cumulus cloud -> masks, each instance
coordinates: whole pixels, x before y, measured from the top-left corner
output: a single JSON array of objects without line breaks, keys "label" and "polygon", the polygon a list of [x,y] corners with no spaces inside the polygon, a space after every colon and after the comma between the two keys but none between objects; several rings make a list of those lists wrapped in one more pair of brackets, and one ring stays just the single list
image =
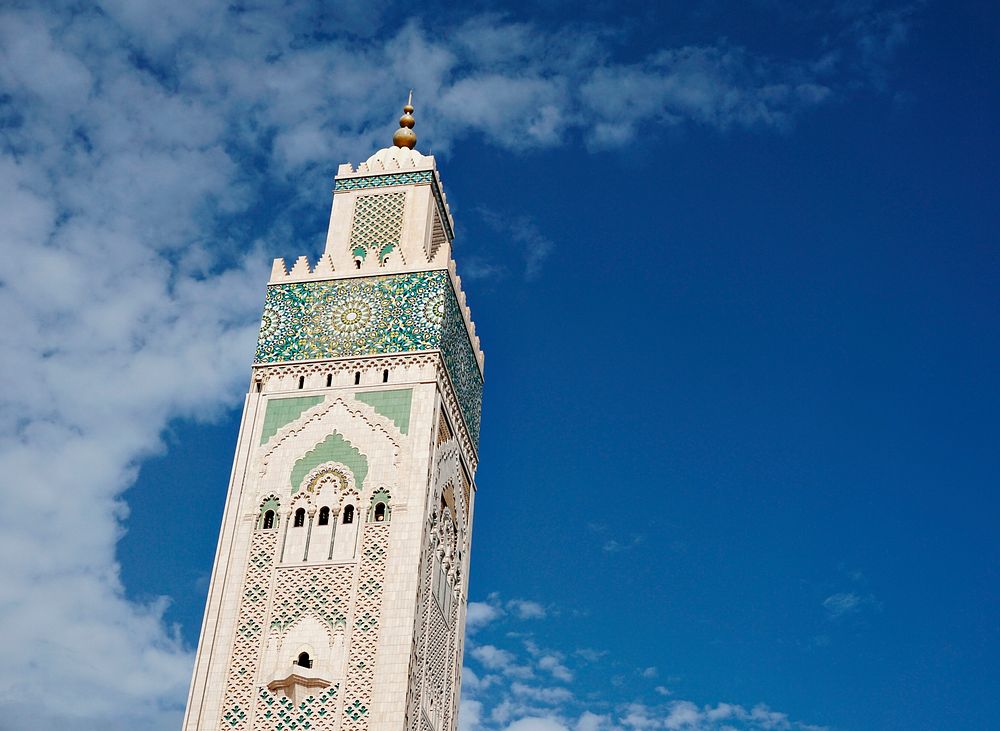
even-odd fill
[{"label": "cumulus cloud", "polygon": [[560,655],[556,654],[546,654],[538,659],[538,667],[548,672],[555,678],[564,682],[571,682],[573,679],[573,674],[563,663]]},{"label": "cumulus cloud", "polygon": [[[498,632],[495,626],[486,631],[497,636],[497,644],[473,645],[467,654],[468,663],[483,669],[486,682],[469,666],[463,670],[463,704],[460,724],[463,731],[508,731],[515,728],[559,728],[582,731],[826,731],[823,727],[800,722],[761,703],[751,706],[727,702],[700,704],[688,699],[676,698],[671,690],[660,684],[647,691],[654,700],[623,703],[607,694],[608,684],[603,682],[599,693],[583,691],[561,653],[540,646],[538,642],[518,631]],[[652,679],[660,674],[655,666],[632,667],[623,677]],[[585,655],[602,660],[608,653],[577,653],[573,655],[585,660]],[[641,696],[643,691],[633,683],[629,687],[630,694]],[[622,665],[612,660],[608,664],[618,668]],[[466,701],[475,703],[466,709]]]},{"label": "cumulus cloud", "polygon": [[485,602],[469,602],[466,614],[466,632],[473,635],[476,631],[492,622],[502,615],[502,610],[498,607],[492,604]]},{"label": "cumulus cloud", "polygon": [[512,612],[520,619],[543,619],[546,615],[545,607],[535,601],[520,599],[514,599],[507,602],[508,609]]},{"label": "cumulus cloud", "polygon": [[[496,17],[475,16],[447,32],[428,32],[417,19],[386,32],[379,8],[359,2],[307,6],[109,0],[81,5],[8,4],[0,12],[0,246],[0,301],[11,346],[0,350],[0,463],[6,507],[0,515],[0,617],[9,637],[0,656],[0,703],[9,726],[90,729],[177,728],[189,676],[192,651],[163,620],[167,599],[139,604],[127,598],[114,551],[128,512],[124,496],[143,458],[162,449],[161,433],[173,418],[208,418],[238,404],[246,381],[269,254],[288,241],[321,240],[323,230],[300,230],[301,211],[329,204],[309,172],[364,157],[386,141],[405,86],[416,87],[420,136],[441,153],[467,135],[518,151],[563,144],[573,126],[591,148],[624,145],[649,118],[716,128],[780,128],[850,86],[835,74],[849,67],[831,55],[820,74],[814,61],[776,62],[727,43],[660,50],[626,64],[614,61],[614,47],[601,31],[572,28],[554,32]],[[523,276],[537,276],[553,245],[527,220],[512,222],[511,237],[523,246]],[[884,58],[900,31],[891,23],[864,25],[867,65]],[[517,678],[531,667],[480,648],[479,661]],[[470,627],[485,626],[496,614],[482,607],[470,613]],[[283,203],[274,214],[254,215],[266,195]],[[595,93],[613,93],[621,108],[595,107]],[[558,723],[543,716],[530,721],[543,731]],[[463,703],[463,714],[481,718],[473,703]],[[509,609],[519,616],[532,611],[526,603]]]}]

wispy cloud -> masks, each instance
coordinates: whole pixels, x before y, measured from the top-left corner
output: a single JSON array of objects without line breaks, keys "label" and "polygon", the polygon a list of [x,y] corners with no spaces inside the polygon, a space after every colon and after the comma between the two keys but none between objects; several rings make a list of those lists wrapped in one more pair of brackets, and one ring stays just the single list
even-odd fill
[{"label": "wispy cloud", "polygon": [[[536,279],[541,273],[544,264],[554,249],[554,243],[540,231],[537,225],[528,215],[504,215],[486,208],[479,208],[478,212],[483,221],[506,242],[509,242],[509,247],[499,252],[504,261],[510,261],[512,253],[514,260],[521,263],[523,278],[529,281]],[[490,264],[480,263],[481,270],[489,275],[498,275],[507,269],[502,264]]]},{"label": "wispy cloud", "polygon": [[617,553],[629,550],[639,545],[642,541],[642,537],[638,535],[634,535],[627,540],[609,539],[602,544],[602,550],[607,553]]},{"label": "wispy cloud", "polygon": [[586,527],[601,540],[601,549],[606,553],[613,554],[627,551],[638,546],[643,542],[644,538],[641,534],[632,534],[628,536],[613,534],[609,527],[603,524],[589,523]]},{"label": "wispy cloud", "polygon": [[830,619],[839,619],[848,615],[856,614],[867,608],[878,608],[881,604],[872,595],[862,596],[854,592],[843,592],[830,595],[823,600],[822,605]]},{"label": "wispy cloud", "polygon": [[467,633],[471,634],[502,616],[502,610],[497,606],[488,602],[469,602],[466,615],[466,629]]},{"label": "wispy cloud", "polygon": [[519,619],[543,619],[546,615],[546,608],[539,603],[535,601],[520,599],[514,599],[508,601],[506,605],[509,611],[513,612]]}]

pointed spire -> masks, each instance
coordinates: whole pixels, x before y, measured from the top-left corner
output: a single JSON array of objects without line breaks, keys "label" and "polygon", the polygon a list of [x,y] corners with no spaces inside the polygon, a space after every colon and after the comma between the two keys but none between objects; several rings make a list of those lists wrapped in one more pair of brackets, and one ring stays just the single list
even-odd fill
[{"label": "pointed spire", "polygon": [[405,147],[411,149],[415,148],[417,138],[413,128],[415,121],[412,115],[414,109],[412,105],[412,90],[411,88],[407,103],[403,109],[404,113],[399,120],[400,129],[397,130],[393,136],[393,145],[397,147]]}]

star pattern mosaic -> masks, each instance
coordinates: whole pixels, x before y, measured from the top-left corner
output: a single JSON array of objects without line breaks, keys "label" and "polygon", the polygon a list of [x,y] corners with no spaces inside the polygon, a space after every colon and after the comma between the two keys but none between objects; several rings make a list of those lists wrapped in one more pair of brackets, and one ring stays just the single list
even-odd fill
[{"label": "star pattern mosaic", "polygon": [[261,364],[441,349],[473,443],[478,444],[483,383],[458,302],[445,271],[430,271],[351,279],[279,284],[268,287],[254,364]]}]

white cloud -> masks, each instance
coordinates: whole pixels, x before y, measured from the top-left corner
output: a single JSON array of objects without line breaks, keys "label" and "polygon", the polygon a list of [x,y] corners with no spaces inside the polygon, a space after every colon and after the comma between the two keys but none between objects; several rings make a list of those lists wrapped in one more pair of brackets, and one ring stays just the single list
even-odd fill
[{"label": "white cloud", "polygon": [[605,541],[602,545],[602,550],[607,553],[618,553],[632,549],[642,543],[642,536],[635,535],[626,541],[620,541],[616,539],[610,539]]},{"label": "white cloud", "polygon": [[507,726],[506,731],[568,731],[566,726],[558,719],[550,717],[525,717],[514,722]]},{"label": "white cloud", "polygon": [[463,696],[460,702],[458,718],[458,723],[459,731],[475,731],[480,728],[482,720],[482,704],[478,701]]},{"label": "white cloud", "polygon": [[548,704],[559,704],[568,702],[573,699],[573,695],[568,689],[561,687],[546,687],[535,685],[528,685],[522,682],[514,682],[511,686],[511,691],[516,695],[529,698],[533,701]]},{"label": "white cloud", "polygon": [[[661,725],[661,720],[657,718],[654,711],[644,705],[637,703],[627,705],[625,713],[621,716],[621,723],[629,728],[639,731],[646,729],[656,728]],[[670,721],[668,717],[667,721],[668,725]]]},{"label": "white cloud", "polygon": [[596,714],[590,711],[584,711],[580,716],[574,727],[574,731],[603,731],[611,726],[611,716]]},{"label": "white cloud", "polygon": [[534,601],[521,599],[508,600],[506,607],[520,619],[524,620],[533,619],[540,619],[546,617],[546,609],[539,603]]},{"label": "white cloud", "polygon": [[466,620],[466,630],[468,634],[472,634],[481,628],[486,626],[502,615],[502,610],[493,604],[482,602],[469,602],[467,609]]},{"label": "white cloud", "polygon": [[[507,633],[508,647],[486,645],[473,648],[470,653],[473,659],[498,671],[489,683],[484,683],[468,668],[464,673],[463,697],[475,699],[479,704],[474,709],[478,731],[503,731],[524,720],[534,724],[540,721],[579,731],[728,731],[825,731],[824,727],[797,722],[763,704],[748,707],[734,703],[723,702],[712,705],[700,705],[688,699],[673,698],[673,692],[664,686],[657,686],[653,692],[665,698],[653,703],[633,702],[618,706],[613,713],[598,713],[597,709],[607,709],[610,699],[599,693],[584,693],[576,686],[548,686],[541,672],[530,678],[516,677],[509,672],[510,668],[525,667],[533,661],[541,671],[561,667],[561,655],[541,649],[534,641]],[[639,676],[650,677],[659,673],[651,665],[633,669],[622,678]],[[572,683],[572,673],[560,679]]]},{"label": "white cloud", "polygon": [[828,618],[835,620],[853,614],[857,614],[867,607],[880,609],[880,602],[873,596],[862,596],[853,592],[843,592],[827,596],[821,604],[826,609]]},{"label": "white cloud", "polygon": [[530,666],[517,663],[514,653],[488,644],[486,645],[479,645],[471,648],[470,655],[488,669],[499,671],[509,676],[523,678],[532,677],[533,673]]},{"label": "white cloud", "polygon": [[548,672],[555,678],[564,682],[572,682],[573,678],[573,674],[562,662],[560,656],[553,654],[547,654],[538,659],[538,667]]},{"label": "white cloud", "polygon": [[[479,208],[479,213],[484,222],[494,231],[512,244],[520,259],[524,280],[534,280],[540,275],[543,265],[554,249],[554,242],[541,232],[537,225],[528,215],[506,215],[484,208]],[[474,275],[479,278],[495,277],[506,273],[506,267],[480,255],[475,261]],[[504,252],[509,256],[511,252]]]},{"label": "white cloud", "polygon": [[609,654],[607,650],[601,651],[591,648],[578,648],[574,653],[574,655],[579,657],[589,663],[596,663],[600,661]]},{"label": "white cloud", "polygon": [[861,607],[862,601],[861,597],[854,593],[838,593],[827,597],[823,602],[823,605],[827,610],[831,617],[835,618],[846,614],[858,611]]}]

